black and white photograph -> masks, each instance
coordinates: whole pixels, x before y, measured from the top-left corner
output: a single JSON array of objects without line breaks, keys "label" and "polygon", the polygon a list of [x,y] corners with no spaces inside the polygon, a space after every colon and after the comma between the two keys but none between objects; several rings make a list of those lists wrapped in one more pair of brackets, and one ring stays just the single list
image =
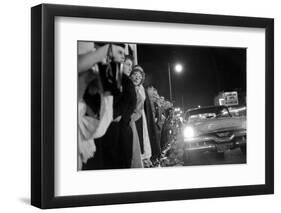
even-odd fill
[{"label": "black and white photograph", "polygon": [[77,142],[78,146],[77,161],[77,167],[78,171],[90,170],[148,168],[234,164],[247,164],[247,101],[246,80],[247,48],[204,46],[175,45],[171,44],[120,43],[108,41],[92,41],[78,40],[77,45],[77,80],[78,84],[77,111]]},{"label": "black and white photograph", "polygon": [[[211,11],[213,3],[204,10],[181,10],[153,7],[152,1],[148,8],[135,9],[110,5],[106,7],[79,5],[39,4],[31,8],[31,104],[31,174],[31,204],[41,209],[154,202],[153,206],[165,201],[191,200],[180,211],[193,206],[195,211],[202,206],[208,211],[211,203],[218,207],[217,198],[228,197],[235,200],[240,196],[274,194],[274,94],[274,19],[250,12],[238,13],[226,11]],[[244,206],[251,199],[246,197],[235,202]],[[227,208],[232,204],[226,200],[219,205]],[[204,199],[207,205],[200,205],[195,199]],[[252,198],[249,208],[255,205],[258,198]]]}]

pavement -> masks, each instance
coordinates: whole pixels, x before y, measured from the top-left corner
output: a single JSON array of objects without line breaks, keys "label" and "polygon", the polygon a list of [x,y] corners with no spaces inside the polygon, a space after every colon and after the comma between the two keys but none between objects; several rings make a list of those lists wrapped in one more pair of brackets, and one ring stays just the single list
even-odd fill
[{"label": "pavement", "polygon": [[219,154],[213,152],[209,152],[199,153],[192,155],[191,158],[186,157],[184,161],[184,166],[199,165],[209,165],[228,164],[242,164],[246,163],[246,155],[241,152],[239,148],[237,148],[235,149],[226,151],[223,155],[219,155]]}]

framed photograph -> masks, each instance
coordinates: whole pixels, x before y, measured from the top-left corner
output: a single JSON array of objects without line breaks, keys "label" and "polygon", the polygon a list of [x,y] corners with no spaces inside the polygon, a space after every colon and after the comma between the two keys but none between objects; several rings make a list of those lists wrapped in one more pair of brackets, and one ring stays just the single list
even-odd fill
[{"label": "framed photograph", "polygon": [[31,204],[40,208],[53,208],[132,203],[269,194],[274,193],[274,19],[264,18],[123,9],[77,6],[43,4],[31,8],[31,113],[32,128],[31,147]]}]

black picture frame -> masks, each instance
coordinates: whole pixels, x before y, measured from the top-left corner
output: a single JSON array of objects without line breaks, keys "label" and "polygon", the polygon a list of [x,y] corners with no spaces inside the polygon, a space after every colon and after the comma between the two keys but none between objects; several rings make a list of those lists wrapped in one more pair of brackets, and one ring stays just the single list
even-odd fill
[{"label": "black picture frame", "polygon": [[[37,207],[45,209],[50,208],[72,207],[98,205],[132,203],[190,199],[207,198],[269,194],[274,193],[274,20],[270,18],[244,17],[200,14],[171,12],[107,8],[97,7],[73,6],[46,4],[42,4],[31,8],[31,124],[31,204]],[[55,175],[54,167],[55,139],[54,135],[55,131],[55,101],[54,97],[55,93],[54,53],[55,49],[54,38],[54,21],[57,16],[68,17],[93,18],[120,20],[126,20],[152,22],[173,23],[243,27],[258,28],[264,28],[266,36],[265,61],[265,100],[266,104],[265,109],[265,180],[265,184],[259,185],[231,186],[208,188],[188,189],[119,193],[55,197],[54,193],[55,185],[54,179]]]}]

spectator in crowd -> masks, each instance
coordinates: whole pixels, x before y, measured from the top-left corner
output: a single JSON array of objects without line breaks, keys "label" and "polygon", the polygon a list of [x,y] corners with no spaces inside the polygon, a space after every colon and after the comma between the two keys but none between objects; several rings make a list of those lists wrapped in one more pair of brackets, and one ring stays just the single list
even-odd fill
[{"label": "spectator in crowd", "polygon": [[151,97],[149,94],[151,91],[151,87],[153,86],[149,86],[145,88],[145,92],[146,98],[144,104],[144,109],[146,117],[150,142],[152,153],[151,160],[153,165],[159,158],[161,153],[160,144],[160,132],[158,135],[156,123],[155,117],[156,119],[155,112],[156,114],[155,110],[154,105],[152,101]]},{"label": "spectator in crowd", "polygon": [[172,123],[173,114],[173,110],[174,109],[170,108],[166,110],[166,118],[162,128],[161,135],[161,142],[160,140],[161,148],[164,149],[165,149],[167,145],[168,145],[170,141],[171,142]]},{"label": "spectator in crowd", "polygon": [[[153,156],[152,161],[155,161],[160,155],[160,144],[161,132],[162,126],[164,122],[164,120],[162,117],[161,107],[159,106],[158,101],[159,96],[157,91],[152,85],[148,85],[147,88],[147,95],[150,101],[150,107],[149,105],[145,107],[145,109],[150,108],[151,108],[152,113],[153,117],[150,117],[154,119],[148,119],[146,120],[150,120],[150,124],[147,125],[153,127],[148,129],[150,130],[149,132],[150,138],[155,138],[151,140],[155,140],[157,142],[154,144],[152,144],[152,150]],[[158,150],[159,150],[159,151],[155,151]]]},{"label": "spectator in crowd", "polygon": [[[132,117],[132,126],[134,138],[132,167],[152,167],[151,158],[155,152],[155,156],[160,156],[160,146],[155,146],[156,142],[157,144],[156,136],[154,119],[151,108],[151,103],[148,97],[147,91],[143,88],[143,83],[145,79],[145,74],[141,66],[137,65],[133,67],[131,74],[131,78],[136,89],[137,97],[137,103],[136,108]],[[153,130],[150,128],[154,128]]]},{"label": "spectator in crowd", "polygon": [[129,55],[126,55],[125,58],[123,65],[123,71],[122,69],[123,73],[127,76],[130,76],[132,70],[133,64],[134,59],[133,56]]}]

